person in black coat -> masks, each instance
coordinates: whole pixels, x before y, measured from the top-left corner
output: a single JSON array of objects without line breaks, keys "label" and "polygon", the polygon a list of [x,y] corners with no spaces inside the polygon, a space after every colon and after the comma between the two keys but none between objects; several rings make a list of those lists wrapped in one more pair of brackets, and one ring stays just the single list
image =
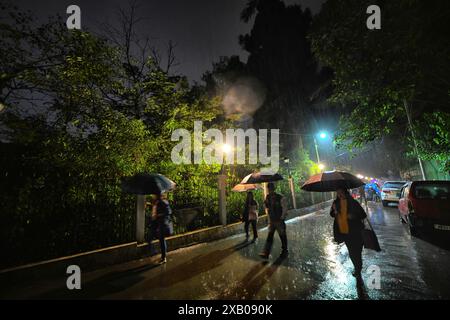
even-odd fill
[{"label": "person in black coat", "polygon": [[165,237],[170,236],[173,232],[173,228],[171,218],[171,214],[172,212],[168,202],[162,194],[155,194],[152,204],[152,208],[150,228],[150,239],[149,244],[151,248],[151,243],[154,238],[159,239],[161,254],[160,264],[166,263],[166,255],[167,247]]},{"label": "person in black coat", "polygon": [[333,203],[330,211],[330,215],[335,218],[333,228],[334,238],[337,243],[345,243],[349,253],[350,258],[354,266],[354,270],[353,275],[358,278],[361,278],[362,264],[362,254],[363,244],[362,231],[364,228],[363,220],[367,216],[364,210],[358,202],[352,198],[347,189],[337,189],[337,197]]},{"label": "person in black coat", "polygon": [[258,204],[254,199],[253,193],[250,191],[248,191],[243,213],[242,218],[243,223],[244,221],[244,228],[246,235],[246,240],[250,239],[249,238],[249,225],[251,225],[253,230],[253,242],[254,240],[255,242],[258,237],[257,229],[258,209]]}]

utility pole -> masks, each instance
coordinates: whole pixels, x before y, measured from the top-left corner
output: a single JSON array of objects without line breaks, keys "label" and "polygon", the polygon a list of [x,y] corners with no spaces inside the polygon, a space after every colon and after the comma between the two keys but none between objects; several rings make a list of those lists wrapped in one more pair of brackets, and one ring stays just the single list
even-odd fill
[{"label": "utility pole", "polygon": [[417,143],[412,125],[411,116],[410,116],[408,104],[406,100],[403,100],[404,106],[406,113],[410,130],[414,145],[415,151],[419,164],[419,165],[421,172],[423,181],[424,180],[426,180],[426,177],[422,162],[422,161],[419,155],[418,150]]},{"label": "utility pole", "polygon": [[320,159],[319,155],[317,142],[315,136],[314,138],[314,142],[316,154],[317,161],[318,165],[320,163]]},{"label": "utility pole", "polygon": [[296,209],[297,209],[296,201],[294,184],[293,182],[293,178],[291,174],[289,162],[289,160],[288,158],[284,158],[284,162],[287,163],[288,169],[288,176],[289,174],[288,181],[291,193],[293,208]]},{"label": "utility pole", "polygon": [[302,151],[304,147],[303,144],[302,136],[300,134],[299,137],[299,147]]}]

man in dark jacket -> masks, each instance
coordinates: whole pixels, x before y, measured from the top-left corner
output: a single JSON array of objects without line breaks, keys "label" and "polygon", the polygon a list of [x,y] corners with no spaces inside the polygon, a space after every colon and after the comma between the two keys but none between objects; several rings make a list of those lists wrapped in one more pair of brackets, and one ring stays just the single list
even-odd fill
[{"label": "man in dark jacket", "polygon": [[287,239],[285,219],[287,215],[287,208],[286,199],[282,195],[275,193],[275,186],[273,183],[269,183],[268,186],[269,193],[266,198],[264,203],[269,215],[269,230],[268,235],[265,246],[264,251],[259,254],[262,258],[267,259],[271,251],[275,231],[277,231],[281,240],[282,244],[282,251],[281,255],[287,255],[288,251],[287,246]]},{"label": "man in dark jacket", "polygon": [[335,242],[341,243],[343,242],[346,244],[350,258],[355,268],[353,275],[358,278],[361,278],[362,264],[362,254],[363,244],[362,231],[364,227],[363,221],[366,217],[366,213],[359,203],[355,200],[354,200],[346,189],[337,189],[337,198],[333,203],[331,208],[330,215],[335,218],[333,228]]},{"label": "man in dark jacket", "polygon": [[152,245],[151,241],[155,238],[159,239],[161,254],[160,264],[166,263],[166,255],[167,247],[165,237],[170,236],[173,232],[173,227],[171,219],[171,209],[168,202],[162,194],[156,194],[152,205],[152,209],[150,229],[150,239],[149,244],[152,251]]}]

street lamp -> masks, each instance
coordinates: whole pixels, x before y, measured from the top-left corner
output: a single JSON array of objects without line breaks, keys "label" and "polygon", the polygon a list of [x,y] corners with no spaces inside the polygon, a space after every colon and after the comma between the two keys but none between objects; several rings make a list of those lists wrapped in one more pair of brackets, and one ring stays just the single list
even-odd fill
[{"label": "street lamp", "polygon": [[[224,155],[227,156],[233,151],[233,149],[229,144],[223,143],[221,147],[222,150]],[[224,174],[224,161],[225,161],[222,157],[221,173]]]},{"label": "street lamp", "polygon": [[[318,146],[317,141],[315,135],[314,137],[314,142],[316,154],[317,162],[320,163],[320,159],[318,150]],[[325,139],[327,137],[327,133],[323,131],[320,131],[318,135],[321,139]]]},{"label": "street lamp", "polygon": [[290,168],[289,165],[290,159],[285,157],[283,159],[284,163],[285,163],[287,164],[289,177],[291,176]]},{"label": "street lamp", "polygon": [[320,132],[315,134],[297,133],[289,133],[281,132],[278,134],[283,135],[298,136],[299,138],[300,149],[301,148],[303,148],[302,136],[304,136],[313,137],[315,150],[316,153],[317,163],[320,163],[320,158],[318,150],[318,146],[316,138],[316,136],[318,136],[322,139],[326,139],[328,136],[327,132],[326,131],[322,131]]},{"label": "street lamp", "polygon": [[325,165],[321,163],[318,165],[318,166],[321,171],[323,171],[325,169]]},{"label": "street lamp", "polygon": [[232,150],[232,147],[228,144],[223,144],[222,147],[222,149],[225,154],[229,154]]},{"label": "street lamp", "polygon": [[317,142],[315,136],[314,138],[314,142],[316,154],[316,158],[318,163],[320,162],[320,158],[319,155]]}]

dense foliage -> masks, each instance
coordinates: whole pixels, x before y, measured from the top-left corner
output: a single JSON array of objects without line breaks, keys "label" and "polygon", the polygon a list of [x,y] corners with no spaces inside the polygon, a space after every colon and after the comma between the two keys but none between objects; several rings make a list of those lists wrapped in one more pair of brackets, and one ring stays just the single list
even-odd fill
[{"label": "dense foliage", "polygon": [[[409,137],[410,146],[409,151],[414,154],[414,145],[408,124],[406,110],[410,113],[419,146],[418,150],[420,158],[438,160],[442,169],[448,172],[450,168],[450,150],[447,137],[449,124],[450,66],[450,44],[447,29],[450,7],[448,1],[435,1],[428,3],[413,0],[395,1],[372,1],[358,0],[342,1],[326,1],[313,24],[313,30],[310,35],[313,51],[321,62],[334,70],[332,102],[345,107],[349,115],[342,117],[340,134],[336,137],[340,145],[346,145],[349,149],[358,148],[383,137],[395,137],[400,141],[407,142],[403,137]],[[373,4],[378,4],[381,9],[381,30],[368,30],[366,26],[366,8]]]},{"label": "dense foliage", "polygon": [[143,60],[136,59],[129,51],[130,41],[118,44],[88,32],[67,29],[62,18],[52,18],[42,25],[29,13],[24,13],[11,4],[1,4],[0,37],[0,101],[1,105],[0,180],[1,193],[0,204],[2,266],[58,256],[134,240],[135,220],[135,197],[122,192],[120,186],[121,178],[143,171],[166,174],[178,184],[178,192],[172,195],[174,208],[199,204],[204,210],[193,225],[178,226],[177,231],[216,223],[217,166],[199,165],[176,166],[171,162],[170,155],[173,144],[170,140],[172,131],[177,128],[192,129],[194,120],[202,120],[205,127],[225,125],[218,100],[207,97],[201,88],[191,88],[184,77],[172,75],[160,66],[154,56],[146,55]]}]

